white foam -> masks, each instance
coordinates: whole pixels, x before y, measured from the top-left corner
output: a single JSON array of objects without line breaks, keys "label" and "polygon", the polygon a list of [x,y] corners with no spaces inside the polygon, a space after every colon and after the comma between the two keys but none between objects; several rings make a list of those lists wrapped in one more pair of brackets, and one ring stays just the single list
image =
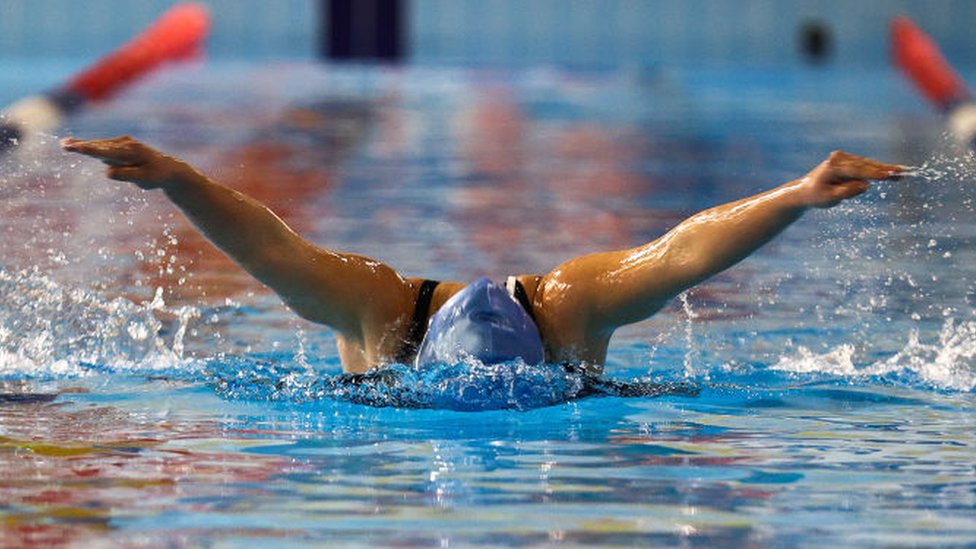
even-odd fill
[{"label": "white foam", "polygon": [[37,357],[26,356],[21,350],[12,351],[0,347],[0,376],[13,376],[21,374],[42,372],[49,375],[71,377],[84,376],[87,372],[76,363],[72,364],[69,360],[63,359],[47,362],[39,362]]},{"label": "white foam", "polygon": [[853,359],[855,348],[849,344],[844,344],[823,354],[818,354],[801,345],[797,349],[798,356],[786,356],[780,357],[779,361],[771,367],[772,369],[797,373],[824,373],[843,376],[858,374]]},{"label": "white foam", "polygon": [[[92,370],[90,365],[120,371],[154,371],[185,366],[190,363],[183,358],[183,337],[190,322],[199,317],[199,310],[189,307],[168,311],[159,290],[151,302],[140,305],[121,298],[107,300],[89,291],[63,286],[36,271],[11,272],[0,269],[0,295],[5,296],[0,306],[0,375],[54,376],[59,377],[84,376]],[[174,315],[178,324],[170,341],[159,334],[163,323],[153,314],[160,311]]]},{"label": "white foam", "polygon": [[912,330],[904,347],[889,358],[859,367],[855,363],[856,348],[850,344],[843,344],[820,355],[804,347],[798,347],[795,355],[781,357],[771,368],[775,370],[799,373],[822,373],[841,376],[881,376],[900,373],[912,373],[918,376],[925,382],[944,389],[972,391],[976,388],[976,321],[957,322],[950,318],[942,327],[937,341],[929,342],[922,341],[917,330]]}]

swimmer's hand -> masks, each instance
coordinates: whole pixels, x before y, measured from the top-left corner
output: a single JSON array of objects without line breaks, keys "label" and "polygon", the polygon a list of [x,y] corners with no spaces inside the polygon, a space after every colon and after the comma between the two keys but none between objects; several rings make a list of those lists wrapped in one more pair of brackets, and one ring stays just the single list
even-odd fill
[{"label": "swimmer's hand", "polygon": [[807,207],[829,208],[844,200],[857,196],[869,189],[869,180],[887,180],[896,179],[907,172],[910,168],[901,165],[889,164],[841,151],[833,151],[828,158],[799,181]]},{"label": "swimmer's hand", "polygon": [[80,153],[97,159],[108,165],[107,176],[115,180],[131,182],[144,189],[164,188],[184,179],[194,170],[183,161],[159,152],[129,136],[122,136],[117,138],[98,140],[81,140],[67,137],[61,141],[62,148],[67,151]]}]

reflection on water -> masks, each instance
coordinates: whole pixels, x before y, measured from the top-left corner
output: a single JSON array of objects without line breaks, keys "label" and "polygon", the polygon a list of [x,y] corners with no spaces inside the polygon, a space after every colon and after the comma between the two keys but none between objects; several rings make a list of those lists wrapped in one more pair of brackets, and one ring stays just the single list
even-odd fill
[{"label": "reflection on water", "polygon": [[637,398],[585,393],[589,380],[561,369],[531,370],[514,363],[489,372],[471,364],[424,372],[399,367],[354,381],[341,376],[331,332],[295,318],[280,302],[212,248],[159,196],[103,179],[99,165],[61,154],[52,135],[35,148],[0,160],[0,536],[11,545],[75,546],[108,545],[565,546],[884,544],[971,544],[973,540],[974,281],[976,274],[970,164],[920,124],[904,122],[913,105],[877,95],[899,81],[880,74],[866,90],[862,75],[805,72],[774,81],[746,74],[574,75],[542,70],[500,75],[429,69],[398,70],[296,66],[214,67],[170,74],[78,119],[64,132],[83,137],[130,133],[187,158],[221,180],[265,201],[312,241],[377,257],[410,275],[457,279],[545,271],[573,255],[646,242],[698,209],[753,193],[802,174],[834,147],[925,167],[928,176],[882,185],[858,201],[827,212],[814,212],[748,261],[688,294],[653,319],[619,332],[609,357],[611,380],[668,390]]},{"label": "reflection on water", "polygon": [[[122,521],[163,514],[173,509],[201,510],[208,507],[207,501],[223,499],[229,486],[264,483],[279,475],[303,469],[288,458],[240,453],[248,444],[211,421],[171,422],[164,409],[147,415],[127,413],[110,406],[93,404],[83,407],[70,406],[70,394],[59,403],[22,403],[0,406],[0,508],[4,518],[0,532],[5,546],[79,546],[100,543]],[[115,540],[124,542],[126,535]]]},{"label": "reflection on water", "polygon": [[165,381],[123,382],[111,406],[96,391],[65,394],[56,402],[0,406],[0,485],[5,543],[61,546],[140,539],[144,544],[194,543],[328,542],[343,545],[441,544],[498,544],[498,534],[511,546],[565,545],[678,544],[707,540],[711,544],[796,544],[810,536],[843,544],[852,539],[893,542],[892,525],[901,521],[923,542],[963,543],[975,533],[966,517],[972,507],[972,423],[962,420],[966,404],[957,397],[917,391],[820,384],[773,390],[715,387],[696,399],[631,400],[597,399],[524,413],[499,412],[465,413],[370,408],[328,401],[276,407],[222,401],[201,387]]}]

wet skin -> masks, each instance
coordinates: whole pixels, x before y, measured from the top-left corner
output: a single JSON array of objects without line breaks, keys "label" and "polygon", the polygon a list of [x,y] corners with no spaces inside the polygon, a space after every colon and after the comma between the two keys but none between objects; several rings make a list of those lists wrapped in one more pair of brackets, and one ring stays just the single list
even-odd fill
[{"label": "wet skin", "polygon": [[[696,213],[654,241],[631,248],[590,254],[570,259],[546,274],[518,276],[530,300],[548,362],[582,364],[594,372],[601,372],[612,334],[618,327],[646,319],[664,307],[672,297],[743,260],[802,216],[809,208],[828,208],[868,190],[870,181],[897,178],[906,168],[837,151],[801,178],[756,195]],[[64,139],[63,149],[96,158],[108,165],[107,177],[136,184],[146,190],[159,189],[192,221],[199,231],[258,280],[274,290],[299,316],[334,328],[344,370],[355,374],[392,361],[405,340],[422,279],[401,277],[393,268],[371,258],[312,245],[290,229],[286,223],[260,202],[213,181],[182,160],[163,154],[128,136],[100,140]],[[430,309],[431,315],[466,284],[444,281],[435,290]]]}]

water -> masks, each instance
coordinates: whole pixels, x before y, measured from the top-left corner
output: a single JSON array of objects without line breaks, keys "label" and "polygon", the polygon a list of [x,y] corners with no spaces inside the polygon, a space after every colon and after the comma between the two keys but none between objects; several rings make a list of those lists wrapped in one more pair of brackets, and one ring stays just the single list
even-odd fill
[{"label": "water", "polygon": [[[80,546],[605,547],[660,546],[962,546],[976,544],[976,465],[973,392],[976,387],[976,300],[971,158],[943,136],[940,123],[888,71],[870,75],[828,72],[701,71],[576,74],[543,69],[504,73],[425,68],[391,71],[348,67],[221,65],[171,71],[71,121],[70,126],[0,160],[0,545]],[[829,211],[812,212],[752,258],[683,296],[658,315],[615,335],[602,391],[565,369],[459,364],[420,374],[400,365],[353,384],[341,375],[332,334],[289,313],[275,297],[210,248],[160,196],[103,179],[99,164],[59,152],[56,139],[129,133],[190,160],[219,179],[267,202],[310,240],[382,259],[409,275],[465,280],[547,270],[572,255],[647,242],[692,212],[801,176],[836,147],[919,168],[915,173]]]},{"label": "water", "polygon": [[964,182],[971,179],[976,172],[976,164],[974,164],[974,153],[970,151],[955,151],[959,154],[948,155],[944,154],[935,154],[919,166],[910,166],[901,174],[906,177],[919,178],[928,183],[938,182],[944,180],[951,184],[955,182]]}]

